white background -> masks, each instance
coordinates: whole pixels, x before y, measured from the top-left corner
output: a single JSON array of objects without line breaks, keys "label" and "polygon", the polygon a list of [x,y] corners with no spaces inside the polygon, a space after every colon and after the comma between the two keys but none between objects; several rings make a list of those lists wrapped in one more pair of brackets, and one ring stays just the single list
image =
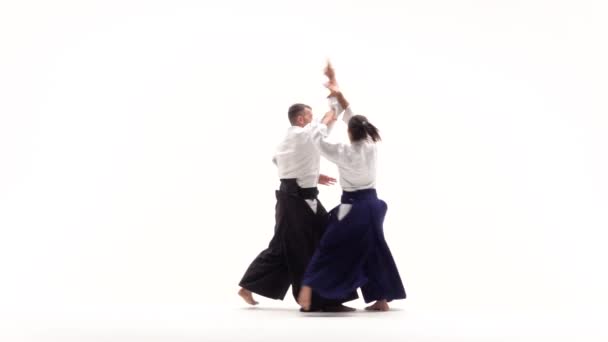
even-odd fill
[{"label": "white background", "polygon": [[[332,58],[341,86],[357,113],[364,114],[382,131],[377,191],[389,206],[384,230],[405,284],[409,299],[393,304],[398,309],[560,312],[598,314],[608,305],[605,243],[608,224],[608,68],[608,5],[602,1],[242,1],[3,1],[0,5],[0,315],[11,320],[55,315],[61,312],[111,312],[114,307],[147,308],[222,305],[242,306],[235,295],[238,281],[249,263],[269,242],[274,224],[274,191],[278,182],[271,154],[288,125],[286,110],[293,102],[305,102],[320,118],[326,107],[322,70],[325,58]],[[328,209],[339,203],[340,188],[321,187],[321,199]],[[322,172],[337,177],[336,168],[323,162]],[[290,296],[280,307],[297,308]]]}]

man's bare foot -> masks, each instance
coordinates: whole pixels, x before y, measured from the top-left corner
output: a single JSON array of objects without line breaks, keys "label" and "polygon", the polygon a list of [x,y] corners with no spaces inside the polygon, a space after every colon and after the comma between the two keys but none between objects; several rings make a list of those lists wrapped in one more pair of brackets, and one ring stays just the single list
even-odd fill
[{"label": "man's bare foot", "polygon": [[387,311],[390,309],[386,300],[378,300],[372,305],[365,308],[365,310],[372,311]]},{"label": "man's bare foot", "polygon": [[298,303],[304,311],[306,311],[310,310],[312,292],[312,288],[308,286],[302,286],[302,287],[299,292],[297,301]]},{"label": "man's bare foot", "polygon": [[242,288],[238,291],[238,295],[242,297],[245,301],[246,302],[251,305],[256,305],[259,303],[253,299],[252,292],[244,288]]}]

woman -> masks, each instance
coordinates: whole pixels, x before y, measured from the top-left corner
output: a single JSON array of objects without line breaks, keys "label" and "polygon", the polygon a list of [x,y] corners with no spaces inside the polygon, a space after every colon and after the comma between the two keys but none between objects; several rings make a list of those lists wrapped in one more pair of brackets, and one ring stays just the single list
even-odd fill
[{"label": "woman", "polygon": [[303,279],[303,286],[297,299],[303,311],[309,311],[312,289],[325,298],[342,299],[360,287],[366,303],[376,302],[365,310],[388,311],[388,302],[395,299],[404,299],[406,294],[396,266],[383,234],[383,223],[387,208],[386,203],[378,198],[375,190],[376,174],[376,142],[381,140],[378,130],[365,116],[353,114],[336,84],[333,70],[329,64],[325,73],[331,79],[327,86],[345,110],[343,119],[348,125],[349,144],[331,143],[324,139],[320,145],[321,154],[326,158],[338,166],[340,182],[343,192],[340,205],[331,211],[327,230],[309,264]]}]

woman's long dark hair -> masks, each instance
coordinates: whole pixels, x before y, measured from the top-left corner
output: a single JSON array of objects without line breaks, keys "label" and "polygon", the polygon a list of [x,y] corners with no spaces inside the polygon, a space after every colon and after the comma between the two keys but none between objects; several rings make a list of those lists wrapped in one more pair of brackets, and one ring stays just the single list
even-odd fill
[{"label": "woman's long dark hair", "polygon": [[370,138],[374,143],[381,140],[378,129],[368,121],[366,117],[362,115],[355,115],[348,121],[348,130],[350,134],[351,140],[353,142],[361,141]]}]

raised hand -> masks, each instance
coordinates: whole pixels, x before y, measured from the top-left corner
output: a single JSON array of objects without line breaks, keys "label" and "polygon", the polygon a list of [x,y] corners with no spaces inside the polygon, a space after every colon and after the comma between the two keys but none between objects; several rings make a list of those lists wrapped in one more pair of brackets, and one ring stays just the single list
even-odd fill
[{"label": "raised hand", "polygon": [[[335,75],[335,71],[329,60],[327,60],[327,64],[325,68],[324,74],[328,77],[328,82],[323,85],[331,92],[327,97],[335,97],[338,101],[343,109],[349,108],[349,102],[346,100],[339,87]],[[335,113],[338,114],[340,113]]]},{"label": "raised hand", "polygon": [[337,83],[328,82],[323,85],[330,91],[330,93],[327,97],[338,96],[341,92]]},{"label": "raised hand", "polygon": [[328,82],[323,85],[330,91],[330,93],[327,97],[337,96],[340,94],[340,90],[335,76],[335,71],[329,60],[327,60],[327,64],[325,68],[324,74],[328,77]]},{"label": "raised hand", "polygon": [[328,78],[329,79],[329,83],[336,83],[335,75],[335,71],[332,66],[330,61],[328,59],[327,62],[324,72],[324,73]]}]

